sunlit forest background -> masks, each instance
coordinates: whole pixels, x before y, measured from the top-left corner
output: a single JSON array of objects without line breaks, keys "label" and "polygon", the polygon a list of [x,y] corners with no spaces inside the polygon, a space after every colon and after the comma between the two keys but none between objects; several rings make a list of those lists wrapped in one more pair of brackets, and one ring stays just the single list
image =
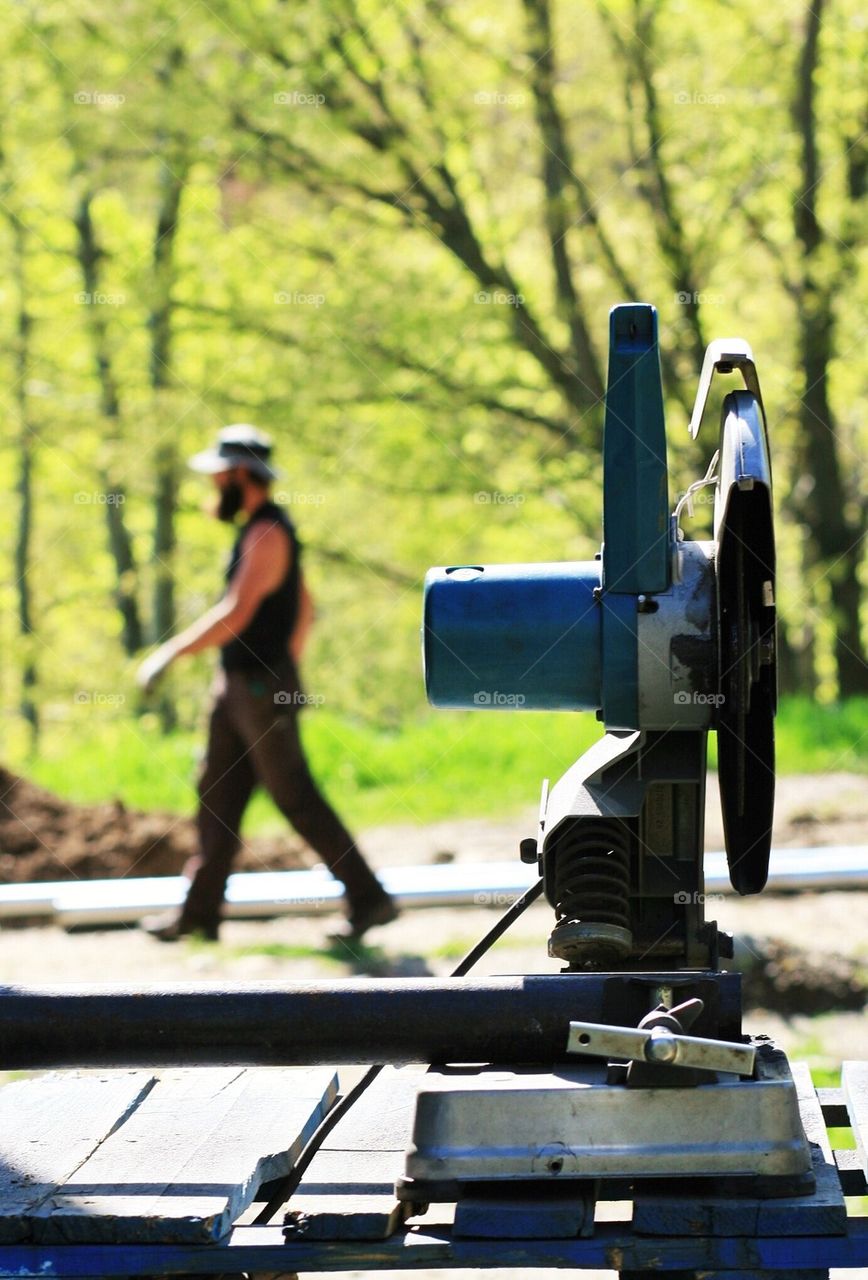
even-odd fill
[{"label": "sunlit forest background", "polygon": [[[319,617],[303,674],[322,705],[305,712],[312,755],[334,791],[380,786],[389,802],[361,815],[417,817],[454,807],[530,804],[553,750],[564,765],[600,731],[577,716],[452,715],[426,709],[419,657],[421,583],[430,564],[592,558],[600,543],[602,410],[609,306],[634,299],[657,305],[667,401],[672,503],[706,468],[717,441],[711,414],[695,443],[686,428],[706,343],[737,334],[752,343],[763,386],[773,451],[780,562],[782,721],[796,736],[789,767],[865,768],[868,704],[864,594],[868,422],[866,256],[868,197],[868,18],[861,0],[403,0],[328,0],[295,6],[280,0],[24,0],[6,6],[1,34],[3,128],[0,140],[0,358],[2,759],[84,799],[117,793],[136,803],[184,807],[213,658],[178,664],[155,702],[142,702],[132,675],[148,648],[198,615],[220,592],[230,532],[207,516],[208,484],[183,464],[226,423],[251,421],[272,435],[284,477],[275,488],[298,528]],[[707,531],[711,508],[698,502],[688,532]],[[510,769],[528,782],[513,795]]]}]

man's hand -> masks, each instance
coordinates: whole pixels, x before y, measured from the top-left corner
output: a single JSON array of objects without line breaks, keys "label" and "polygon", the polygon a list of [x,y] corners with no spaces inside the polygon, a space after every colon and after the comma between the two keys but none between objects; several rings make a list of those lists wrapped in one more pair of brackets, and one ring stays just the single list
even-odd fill
[{"label": "man's hand", "polygon": [[170,641],[162,645],[145,659],[138,668],[136,675],[136,682],[145,695],[151,694],[154,690],[157,683],[176,655],[175,648]]}]

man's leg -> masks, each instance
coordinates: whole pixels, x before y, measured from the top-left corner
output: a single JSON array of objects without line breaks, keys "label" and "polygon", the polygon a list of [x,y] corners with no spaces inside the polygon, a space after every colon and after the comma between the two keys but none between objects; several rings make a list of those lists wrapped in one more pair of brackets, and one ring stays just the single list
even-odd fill
[{"label": "man's leg", "polygon": [[226,883],[235,856],[240,845],[239,831],[242,816],[255,784],[253,765],[244,741],[233,726],[224,695],[218,698],[211,713],[206,757],[198,783],[199,806],[197,816],[199,852],[190,865],[191,885],[179,919],[180,930],[189,932],[197,930],[215,934],[219,924]]},{"label": "man's leg", "polygon": [[250,686],[241,677],[230,678],[230,703],[233,721],[249,745],[249,755],[257,778],[268,790],[281,812],[345,887],[349,920],[355,924],[384,923],[396,914],[386,893],[364,859],[351,835],[319,790],[310,772],[299,737],[296,704],[275,703],[271,682]]}]

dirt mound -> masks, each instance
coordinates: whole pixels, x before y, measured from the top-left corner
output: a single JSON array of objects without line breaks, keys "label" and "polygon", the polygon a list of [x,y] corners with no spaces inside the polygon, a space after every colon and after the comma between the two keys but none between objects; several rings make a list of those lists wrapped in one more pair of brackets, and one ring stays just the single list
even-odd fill
[{"label": "dirt mound", "polygon": [[784,1015],[816,1015],[835,1010],[863,1011],[868,1003],[868,984],[865,964],[857,957],[801,948],[781,939],[748,937],[737,941],[736,962],[742,973],[745,1008],[770,1009]]},{"label": "dirt mound", "polygon": [[[189,818],[129,810],[119,801],[91,806],[74,805],[0,767],[0,882],[9,883],[51,880],[117,878],[127,875],[144,876],[179,874],[196,847],[195,823]],[[299,843],[290,838],[249,838],[241,849],[236,865],[237,870],[294,869],[305,865]]]}]

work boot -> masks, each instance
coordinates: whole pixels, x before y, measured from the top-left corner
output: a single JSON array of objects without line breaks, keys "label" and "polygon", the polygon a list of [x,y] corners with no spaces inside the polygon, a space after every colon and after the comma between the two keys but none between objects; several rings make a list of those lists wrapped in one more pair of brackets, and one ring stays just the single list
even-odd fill
[{"label": "work boot", "polygon": [[219,924],[213,923],[209,925],[187,923],[176,912],[166,912],[156,915],[148,916],[141,920],[140,927],[152,937],[162,942],[175,942],[184,936],[199,937],[204,940],[214,942],[218,941]]},{"label": "work boot", "polygon": [[331,936],[344,941],[360,940],[368,929],[389,924],[398,918],[399,910],[391,896],[383,891],[381,895],[362,904],[354,904],[350,906],[346,925],[343,929],[334,932]]}]

